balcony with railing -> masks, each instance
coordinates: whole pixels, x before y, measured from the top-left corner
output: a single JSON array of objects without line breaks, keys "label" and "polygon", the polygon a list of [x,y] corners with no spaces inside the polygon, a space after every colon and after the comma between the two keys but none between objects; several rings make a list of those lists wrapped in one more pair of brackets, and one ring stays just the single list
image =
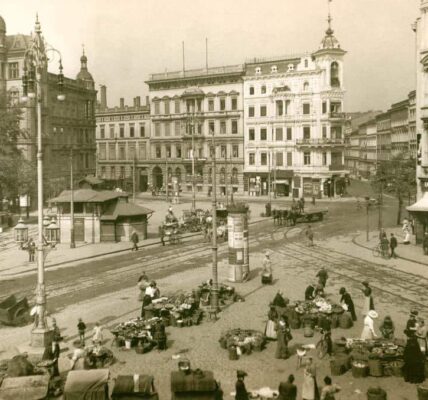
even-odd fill
[{"label": "balcony with railing", "polygon": [[346,170],[346,166],[343,164],[332,164],[330,165],[329,166],[329,171],[341,171]]},{"label": "balcony with railing", "polygon": [[307,139],[296,139],[296,145],[298,146],[317,147],[340,146],[344,146],[344,139],[342,138],[309,138]]},{"label": "balcony with railing", "polygon": [[346,113],[342,112],[330,112],[329,116],[331,120],[332,119],[345,119],[346,117]]}]

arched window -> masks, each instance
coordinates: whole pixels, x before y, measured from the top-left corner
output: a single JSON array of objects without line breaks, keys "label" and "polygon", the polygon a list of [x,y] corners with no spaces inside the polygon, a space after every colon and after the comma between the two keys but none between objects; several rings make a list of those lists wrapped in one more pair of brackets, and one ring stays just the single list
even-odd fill
[{"label": "arched window", "polygon": [[208,171],[208,183],[211,184],[212,182],[212,168],[210,167]]},{"label": "arched window", "polygon": [[175,170],[175,175],[177,179],[177,182],[180,183],[181,181],[181,170],[178,166]]},{"label": "arched window", "polygon": [[340,87],[339,70],[339,64],[335,61],[331,63],[330,72],[331,86],[334,87]]},{"label": "arched window", "polygon": [[237,185],[238,183],[238,169],[234,167],[232,170],[232,174],[231,179],[232,184]]},{"label": "arched window", "polygon": [[225,169],[223,166],[220,170],[220,184],[224,184],[225,183],[226,175]]},{"label": "arched window", "polygon": [[266,94],[266,85],[262,85],[261,88],[261,94]]},{"label": "arched window", "polygon": [[305,92],[309,91],[309,84],[308,82],[304,82],[303,89],[304,93]]}]

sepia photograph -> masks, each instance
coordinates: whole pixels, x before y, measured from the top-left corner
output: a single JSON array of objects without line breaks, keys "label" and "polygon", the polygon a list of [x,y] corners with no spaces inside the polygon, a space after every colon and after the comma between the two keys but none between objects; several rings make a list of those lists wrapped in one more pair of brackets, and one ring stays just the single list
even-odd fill
[{"label": "sepia photograph", "polygon": [[428,400],[428,281],[428,0],[215,0],[13,0],[0,5],[0,400]]}]

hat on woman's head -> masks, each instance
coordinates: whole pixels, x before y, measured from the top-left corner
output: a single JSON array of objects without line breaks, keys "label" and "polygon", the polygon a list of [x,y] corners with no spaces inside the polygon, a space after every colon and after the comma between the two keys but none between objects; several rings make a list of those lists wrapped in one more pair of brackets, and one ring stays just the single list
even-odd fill
[{"label": "hat on woman's head", "polygon": [[346,291],[345,287],[341,287],[339,291],[340,294],[344,294]]},{"label": "hat on woman's head", "polygon": [[375,310],[371,310],[368,312],[368,316],[373,319],[374,319],[378,318],[378,314]]},{"label": "hat on woman's head", "polygon": [[418,311],[416,310],[411,310],[410,315],[413,316],[418,316]]},{"label": "hat on woman's head", "polygon": [[369,286],[369,282],[368,281],[364,281],[363,280],[362,285],[367,286]]},{"label": "hat on woman's head", "polygon": [[245,371],[241,370],[237,370],[237,375],[238,379],[240,377],[244,377],[248,375]]}]

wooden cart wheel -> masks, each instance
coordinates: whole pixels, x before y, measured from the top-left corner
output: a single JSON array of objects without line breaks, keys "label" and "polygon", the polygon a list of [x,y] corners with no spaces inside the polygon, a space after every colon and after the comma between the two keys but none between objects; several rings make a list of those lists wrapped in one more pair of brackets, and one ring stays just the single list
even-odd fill
[{"label": "wooden cart wheel", "polygon": [[30,318],[28,310],[24,308],[19,308],[19,309],[15,311],[12,322],[15,325],[22,325],[27,324]]}]

